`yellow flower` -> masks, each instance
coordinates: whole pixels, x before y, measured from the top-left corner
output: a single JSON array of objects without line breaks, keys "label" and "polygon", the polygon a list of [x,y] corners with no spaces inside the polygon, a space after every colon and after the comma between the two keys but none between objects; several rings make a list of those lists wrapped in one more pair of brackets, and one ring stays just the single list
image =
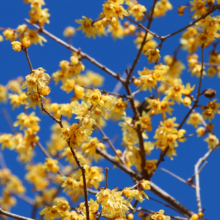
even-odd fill
[{"label": "yellow flower", "polygon": [[111,22],[109,26],[107,31],[110,32],[114,40],[118,38],[122,39],[124,36],[124,29],[122,25],[121,25],[119,21],[118,22],[114,16],[111,20]]},{"label": "yellow flower", "polygon": [[3,32],[4,37],[5,35],[6,40],[15,41],[18,36],[17,35],[16,31],[13,30],[9,28],[7,29]]},{"label": "yellow flower", "polygon": [[40,215],[44,215],[44,219],[47,220],[56,219],[61,217],[59,211],[58,213],[58,209],[57,206],[53,205],[54,206],[47,206],[42,210],[40,211]]},{"label": "yellow flower", "polygon": [[144,142],[144,149],[147,155],[150,155],[152,150],[154,149],[154,144],[151,142]]},{"label": "yellow flower", "polygon": [[0,41],[1,43],[4,39],[2,35],[0,35]]},{"label": "yellow flower", "polygon": [[132,207],[128,200],[121,196],[123,192],[117,191],[117,188],[112,190],[108,189],[102,189],[96,194],[97,200],[98,203],[101,204],[102,208],[102,213],[105,217],[109,218],[114,219],[118,217],[125,217],[125,213],[128,213],[129,211],[129,207],[132,208]]},{"label": "yellow flower", "polygon": [[57,173],[59,170],[59,166],[57,165],[58,163],[58,161],[51,158],[46,158],[45,161],[45,168],[48,172]]},{"label": "yellow flower", "polygon": [[73,27],[70,26],[66,27],[63,33],[64,36],[68,38],[74,36],[76,31],[75,32],[75,28]]},{"label": "yellow flower", "polygon": [[144,111],[142,115],[144,116],[139,117],[140,120],[136,122],[136,125],[139,124],[141,125],[142,129],[146,129],[147,131],[151,131],[152,129],[151,121],[151,117],[149,116],[148,116]]},{"label": "yellow flower", "polygon": [[157,212],[150,217],[154,220],[170,220],[171,219],[170,216],[165,216],[164,214],[164,210],[159,210],[159,212]]},{"label": "yellow flower", "polygon": [[196,19],[200,17],[202,17],[200,16],[208,12],[208,8],[206,8],[206,1],[204,0],[192,0],[194,1],[190,1],[190,3],[192,6],[190,10],[190,11],[194,11],[195,9],[195,11],[192,17]]},{"label": "yellow flower", "polygon": [[127,101],[123,101],[123,100],[124,99],[120,98],[116,100],[114,105],[111,111],[111,113],[110,117],[114,120],[120,120],[122,116],[123,115],[125,110],[127,106]]},{"label": "yellow flower", "polygon": [[195,112],[192,112],[190,115],[188,121],[187,119],[187,124],[191,124],[192,125],[196,128],[198,127],[198,125],[202,124],[201,119],[202,121],[202,117],[199,113]]},{"label": "yellow flower", "polygon": [[205,140],[208,144],[208,148],[210,149],[214,149],[218,147],[219,147],[219,139],[213,134],[209,133],[207,138],[204,139],[204,142]]},{"label": "yellow flower", "polygon": [[54,202],[56,204],[57,208],[58,211],[61,217],[65,217],[69,212],[70,211],[70,207],[68,201],[64,200],[66,199],[60,198],[56,198]]},{"label": "yellow flower", "polygon": [[97,147],[101,149],[103,151],[105,151],[105,146],[104,144],[99,142],[97,138],[95,137],[96,138],[92,138],[88,143],[84,143],[82,146],[82,151],[84,151],[87,156],[88,154],[88,157],[92,159],[93,157],[96,162],[97,162],[98,159],[103,158],[98,154],[96,153],[96,149]]},{"label": "yellow flower", "polygon": [[178,84],[173,86],[172,86],[164,93],[168,96],[165,97],[169,100],[170,98],[173,102],[174,99],[179,105],[181,103],[182,99],[182,94],[184,89],[184,85]]},{"label": "yellow flower", "polygon": [[24,101],[27,97],[28,96],[24,93],[20,93],[20,95],[14,94],[9,94],[9,99],[11,99],[10,104],[14,105],[12,107],[12,109],[17,108],[21,107],[19,106],[25,104]]},{"label": "yellow flower", "polygon": [[204,127],[200,127],[198,128],[197,128],[196,132],[198,136],[199,137],[204,136],[206,133],[206,128]]},{"label": "yellow flower", "polygon": [[21,43],[18,41],[15,41],[11,42],[13,50],[17,51],[15,52],[20,52],[22,49],[22,43]]},{"label": "yellow flower", "polygon": [[140,186],[141,186],[143,190],[150,190],[151,189],[150,185],[150,181],[146,180],[144,180],[144,179],[140,181]]},{"label": "yellow flower", "polygon": [[22,46],[26,48],[30,47],[31,43],[29,39],[28,41],[26,38],[23,38],[22,41]]},{"label": "yellow flower", "polygon": [[43,97],[43,96],[36,92],[34,92],[29,94],[28,94],[26,99],[25,100],[26,104],[27,102],[26,108],[34,107],[32,108],[36,109],[37,104],[39,108],[41,108],[41,104],[42,100],[46,99]]},{"label": "yellow flower", "polygon": [[97,87],[102,86],[104,79],[102,76],[97,73],[96,73],[92,71],[87,71],[86,73],[86,77],[87,76],[89,80],[91,85],[95,87]]},{"label": "yellow flower", "polygon": [[159,49],[150,49],[146,51],[145,54],[146,55],[148,56],[148,61],[151,63],[157,62],[161,56],[160,56],[159,52],[160,53]]},{"label": "yellow flower", "polygon": [[129,3],[129,7],[127,9],[129,14],[133,16],[133,18],[134,16],[136,21],[141,21],[143,18],[144,14],[147,10],[145,6],[140,4],[136,2],[133,3],[131,0]]},{"label": "yellow flower", "polygon": [[38,30],[34,30],[28,29],[24,32],[24,37],[31,42],[32,45],[32,43],[35,44],[39,43],[42,47],[43,46],[43,42],[47,42],[47,40],[42,36],[38,34]]},{"label": "yellow flower", "polygon": [[211,121],[215,116],[215,115],[214,111],[210,108],[206,108],[202,113],[203,118],[205,121],[208,117],[209,121],[210,123]]},{"label": "yellow flower", "polygon": [[82,30],[83,33],[87,33],[86,34],[85,36],[91,38],[89,37],[93,37],[95,39],[96,30],[95,26],[92,25],[92,19],[84,16],[81,17],[84,19],[75,20],[76,22],[77,23],[81,25],[81,26],[76,29],[78,30]]},{"label": "yellow flower", "polygon": [[186,95],[184,96],[189,96],[191,94],[195,87],[195,86],[194,84],[191,88],[190,83],[187,83],[184,89],[183,88],[182,94]]},{"label": "yellow flower", "polygon": [[5,147],[10,149],[11,148],[13,147],[13,143],[11,139],[12,138],[12,134],[3,134],[1,135],[0,136],[0,143],[2,143],[2,148],[0,149],[4,150]]},{"label": "yellow flower", "polygon": [[156,164],[157,160],[146,160],[145,169],[147,170],[148,174],[154,174],[154,173],[157,168]]}]

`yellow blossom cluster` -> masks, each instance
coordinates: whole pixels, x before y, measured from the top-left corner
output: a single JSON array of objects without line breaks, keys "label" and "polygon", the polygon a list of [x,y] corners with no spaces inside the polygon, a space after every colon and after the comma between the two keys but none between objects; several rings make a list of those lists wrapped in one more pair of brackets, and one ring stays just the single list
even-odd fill
[{"label": "yellow blossom cluster", "polygon": [[140,90],[144,90],[144,91],[148,90],[151,92],[152,92],[152,88],[154,88],[157,86],[157,82],[164,80],[164,78],[168,71],[169,67],[165,65],[160,64],[154,66],[154,70],[149,70],[148,68],[144,67],[145,68],[141,71],[138,71],[138,73],[140,76],[141,77],[134,80],[134,84],[139,87],[140,87]]},{"label": "yellow blossom cluster", "polygon": [[[44,44],[42,43],[47,41],[43,36],[39,35],[38,30],[33,30],[28,28],[26,24],[21,24],[23,25],[19,25],[15,30],[10,28],[6,29],[3,33],[3,36],[4,34],[6,40],[15,41],[18,37],[20,43],[16,43],[15,45],[18,45],[23,43],[26,47],[30,46],[29,43],[30,42],[31,44],[35,44],[39,43],[41,46]],[[22,41],[23,39],[24,38],[27,40]]]},{"label": "yellow blossom cluster", "polygon": [[30,21],[32,24],[36,24],[37,22],[40,26],[44,26],[46,24],[44,23],[49,23],[49,19],[50,15],[47,8],[42,9],[42,5],[43,7],[45,4],[44,0],[24,0],[25,3],[30,4],[31,8],[31,10],[29,12],[30,17]]},{"label": "yellow blossom cluster", "polygon": [[37,117],[36,117],[34,112],[32,112],[29,116],[24,113],[19,114],[17,118],[19,120],[14,123],[14,126],[19,126],[20,130],[24,130],[24,135],[21,133],[17,133],[13,135],[11,134],[4,134],[0,135],[0,143],[2,143],[2,149],[7,148],[11,150],[16,150],[14,151],[18,152],[19,158],[20,161],[25,163],[29,162],[32,158],[34,154],[33,149],[34,148],[36,143],[39,141],[39,136],[38,138],[37,133],[40,129],[38,122],[41,120]]},{"label": "yellow blossom cluster", "polygon": [[165,151],[168,147],[167,154],[172,160],[172,155],[176,156],[176,151],[175,149],[178,145],[177,141],[182,142],[186,141],[185,137],[184,139],[184,134],[187,132],[183,129],[178,130],[175,128],[179,125],[176,123],[175,124],[176,119],[175,117],[173,118],[166,119],[163,123],[162,121],[161,124],[156,131],[155,134],[154,138],[157,139],[155,143],[156,147],[157,148],[159,148],[163,151]]},{"label": "yellow blossom cluster", "polygon": [[27,105],[26,108],[28,108],[33,107],[35,110],[36,108],[37,104],[40,109],[41,107],[42,100],[46,99],[43,97],[46,96],[50,93],[50,87],[48,86],[50,79],[50,77],[45,71],[42,67],[37,68],[39,69],[32,70],[30,74],[25,77],[26,80],[24,82],[21,87],[22,89],[26,89],[27,87],[27,98],[24,100]]},{"label": "yellow blossom cluster", "polygon": [[[70,219],[69,217],[71,216],[70,207],[68,201],[67,201],[63,198],[57,198],[53,201],[53,205],[49,206],[47,206],[42,210],[41,210],[40,214],[43,215],[44,215],[44,219],[47,220],[55,219],[59,218]],[[77,214],[76,215],[77,217]]]},{"label": "yellow blossom cluster", "polygon": [[[127,29],[126,31],[121,24],[119,20],[119,17],[122,21],[124,17],[124,16],[128,16],[130,15],[134,17],[136,21],[139,21],[143,19],[144,14],[147,10],[146,7],[140,4],[136,1],[125,0],[107,0],[103,5],[102,11],[99,16],[99,19],[93,21],[92,19],[85,16],[84,16],[80,19],[76,20],[76,22],[81,25],[76,29],[79,30],[83,30],[81,31],[87,35],[84,36],[88,37],[92,37],[95,38],[97,34],[100,38],[102,35],[106,35],[106,27],[108,26],[107,32],[111,32],[114,39],[117,38],[121,38],[125,35],[128,35],[128,33],[134,31],[134,27],[130,27],[132,30]],[[127,9],[124,8],[124,6],[127,6]]]},{"label": "yellow blossom cluster", "polygon": [[[83,182],[82,173],[80,169],[69,176],[65,177],[62,177],[62,182],[63,180],[62,187],[64,187],[64,188],[63,192],[68,191],[67,194],[71,197],[73,201],[77,201],[78,199],[84,195]],[[85,169],[86,182],[87,186],[87,187],[92,188],[93,185],[96,189],[98,188],[100,183],[103,179],[103,174],[101,173],[99,168],[94,166],[95,167],[89,167],[88,165],[84,165]]]}]

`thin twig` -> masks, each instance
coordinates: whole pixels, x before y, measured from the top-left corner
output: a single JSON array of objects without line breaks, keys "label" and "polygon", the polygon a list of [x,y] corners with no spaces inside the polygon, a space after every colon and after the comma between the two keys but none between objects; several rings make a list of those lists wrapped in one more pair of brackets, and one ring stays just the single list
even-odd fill
[{"label": "thin twig", "polygon": [[51,156],[49,154],[39,141],[36,143],[41,150],[47,158],[51,158]]},{"label": "thin twig", "polygon": [[148,21],[147,30],[145,33],[145,35],[141,44],[141,47],[140,47],[138,52],[130,69],[127,76],[126,83],[128,83],[133,72],[136,65],[138,61],[142,51],[145,44],[145,42],[147,38],[149,31],[148,31],[150,28],[153,18],[153,14],[155,6],[157,0],[154,0],[154,2],[152,8],[151,14]]},{"label": "thin twig", "polygon": [[[75,152],[70,145],[70,144],[71,143],[67,142],[68,145],[77,164],[77,165],[82,172],[83,181],[84,193],[85,202],[86,212],[86,218],[87,220],[91,219],[89,217],[89,211],[88,198],[87,187],[86,183],[85,170],[84,166],[80,164],[78,157],[77,157]],[[41,105],[42,111],[46,112],[51,118],[59,124],[61,128],[63,128],[62,121],[62,115],[60,119],[55,118],[55,117],[46,110],[43,104],[43,102],[41,102]]]},{"label": "thin twig", "polygon": [[126,15],[123,16],[132,22],[136,24],[136,25],[144,30],[149,33],[156,38],[160,39],[162,38],[155,33],[151,31],[147,28],[146,28],[141,24],[140,24],[128,16],[124,16]]},{"label": "thin twig", "polygon": [[[205,160],[202,166],[201,166],[198,172],[200,175],[200,173],[206,165],[208,162],[206,161]],[[192,177],[191,177],[188,179],[192,182],[195,177],[195,174],[193,174]]]},{"label": "thin twig", "polygon": [[28,54],[28,49],[25,47],[23,47],[23,50],[25,54],[28,61],[29,66],[32,72],[33,68]]},{"label": "thin twig", "polygon": [[109,168],[106,167],[105,169],[106,173],[106,190],[108,187],[108,174]]},{"label": "thin twig", "polygon": [[117,152],[113,144],[109,138],[110,137],[107,137],[105,133],[101,127],[97,125],[95,125],[100,132],[103,136],[103,140],[106,140],[107,141],[109,145],[112,149],[117,157],[118,157],[122,164],[123,163],[124,165],[124,162],[122,158]]},{"label": "thin twig", "polygon": [[154,198],[149,196],[149,199],[163,205],[166,207],[171,209],[175,211],[176,212],[177,212],[179,211],[168,204]]},{"label": "thin twig", "polygon": [[93,58],[91,57],[87,54],[83,52],[79,49],[77,49],[74,47],[65,42],[59,38],[55,36],[46,30],[41,27],[37,26],[39,25],[33,24],[29,21],[31,20],[25,19],[26,22],[32,25],[46,35],[57,42],[58,43],[62,45],[68,49],[81,55],[81,57],[86,59],[88,60],[95,65],[112,76],[113,77],[122,82],[124,82],[124,81],[120,76],[120,75],[107,68],[107,67],[97,61]]},{"label": "thin twig", "polygon": [[18,215],[5,211],[4,210],[0,208],[0,214],[10,217],[15,219],[22,220],[35,220],[33,219],[22,216]]},{"label": "thin twig", "polygon": [[171,172],[170,171],[163,168],[160,168],[161,170],[169,174],[177,179],[182,182],[194,188],[195,190],[195,186],[190,184],[190,183],[185,180],[182,178]]},{"label": "thin twig", "polygon": [[79,168],[80,170],[81,168],[83,180],[84,194],[85,199],[86,215],[86,219],[88,220],[90,219],[89,214],[88,196],[87,193],[87,187],[86,183],[85,170],[84,166],[80,163],[78,158],[77,157],[75,152],[69,144],[69,146],[70,148],[73,156]]},{"label": "thin twig", "polygon": [[199,99],[200,95],[201,86],[203,75],[204,68],[203,70],[204,66],[203,67],[204,59],[204,45],[202,45],[201,48],[201,67],[200,76],[198,90],[196,99],[195,103],[198,104]]},{"label": "thin twig", "polygon": [[197,201],[198,212],[202,212],[202,206],[201,201],[200,188],[199,173],[199,167],[201,164],[201,163],[205,161],[213,151],[213,149],[210,149],[204,156],[199,159],[195,166],[195,179],[196,195],[196,203]]},{"label": "thin twig", "polygon": [[166,39],[179,33],[191,26],[195,24],[199,21],[205,18],[209,15],[215,11],[220,8],[220,5],[216,5],[214,8],[207,13],[203,15],[199,18],[192,22],[188,25],[172,33],[165,36],[162,36],[163,39]]},{"label": "thin twig", "polygon": [[48,112],[44,106],[43,102],[41,102],[41,107],[42,111],[43,111],[52,118],[55,122],[59,124],[61,128],[63,128],[62,121],[62,114],[60,118],[61,119],[58,119],[52,115],[52,114]]},{"label": "thin twig", "polygon": [[0,151],[0,165],[1,169],[3,169],[7,168],[7,165],[6,165],[2,151]]}]

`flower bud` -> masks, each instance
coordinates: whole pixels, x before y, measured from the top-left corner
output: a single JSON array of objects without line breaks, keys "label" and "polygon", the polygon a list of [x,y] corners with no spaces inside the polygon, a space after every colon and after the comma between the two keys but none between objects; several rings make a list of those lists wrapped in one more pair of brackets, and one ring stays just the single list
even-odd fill
[{"label": "flower bud", "polygon": [[215,97],[216,93],[216,91],[212,89],[206,89],[204,93],[205,97],[206,97],[210,99],[213,99],[211,98]]},{"label": "flower bud", "polygon": [[18,41],[14,41],[12,42],[11,42],[13,50],[17,52],[20,52],[22,49],[22,43],[21,43]]},{"label": "flower bud", "polygon": [[28,48],[31,44],[31,43],[28,39],[24,38],[22,40],[22,45],[26,48]]},{"label": "flower bud", "polygon": [[185,6],[179,6],[178,9],[178,14],[181,16],[184,14]]}]

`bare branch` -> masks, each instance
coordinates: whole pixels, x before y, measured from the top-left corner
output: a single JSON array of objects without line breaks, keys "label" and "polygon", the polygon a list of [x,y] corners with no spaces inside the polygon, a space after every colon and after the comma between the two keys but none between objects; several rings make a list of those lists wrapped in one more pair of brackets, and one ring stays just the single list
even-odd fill
[{"label": "bare branch", "polygon": [[189,185],[195,189],[195,186],[192,185],[188,182],[182,178],[171,172],[163,168],[161,168],[161,170],[169,174],[177,179],[182,182],[188,185]]},{"label": "bare branch", "polygon": [[4,210],[0,208],[0,214],[10,217],[15,219],[22,220],[35,220],[30,218],[29,218],[18,215],[5,211]]},{"label": "bare branch", "polygon": [[28,54],[28,49],[25,47],[23,47],[23,50],[25,54],[28,61],[29,66],[32,72],[33,68]]},{"label": "bare branch", "polygon": [[48,36],[49,37],[54,40],[58,43],[62,45],[68,49],[81,55],[81,57],[86,59],[88,60],[95,65],[112,76],[113,77],[122,82],[124,82],[124,80],[119,76],[121,75],[117,74],[111,70],[109,69],[105,66],[97,61],[93,58],[89,56],[89,55],[74,47],[65,42],[59,38],[55,36],[46,30],[41,27],[37,26],[39,25],[33,24],[29,21],[31,20],[25,19],[26,22],[32,25],[36,28],[41,32]]},{"label": "bare branch", "polygon": [[195,166],[195,178],[196,194],[196,198],[198,210],[198,212],[202,212],[201,196],[200,195],[200,188],[199,173],[199,167],[201,164],[203,162],[208,158],[213,151],[213,149],[210,149],[204,156],[199,159]]},{"label": "bare branch", "polygon": [[110,137],[107,137],[105,133],[101,128],[100,126],[96,125],[95,125],[98,130],[100,131],[103,136],[103,139],[107,141],[109,145],[112,149],[117,157],[118,157],[122,164],[123,163],[124,165],[124,162],[122,158],[117,152],[113,144],[109,138]]}]

